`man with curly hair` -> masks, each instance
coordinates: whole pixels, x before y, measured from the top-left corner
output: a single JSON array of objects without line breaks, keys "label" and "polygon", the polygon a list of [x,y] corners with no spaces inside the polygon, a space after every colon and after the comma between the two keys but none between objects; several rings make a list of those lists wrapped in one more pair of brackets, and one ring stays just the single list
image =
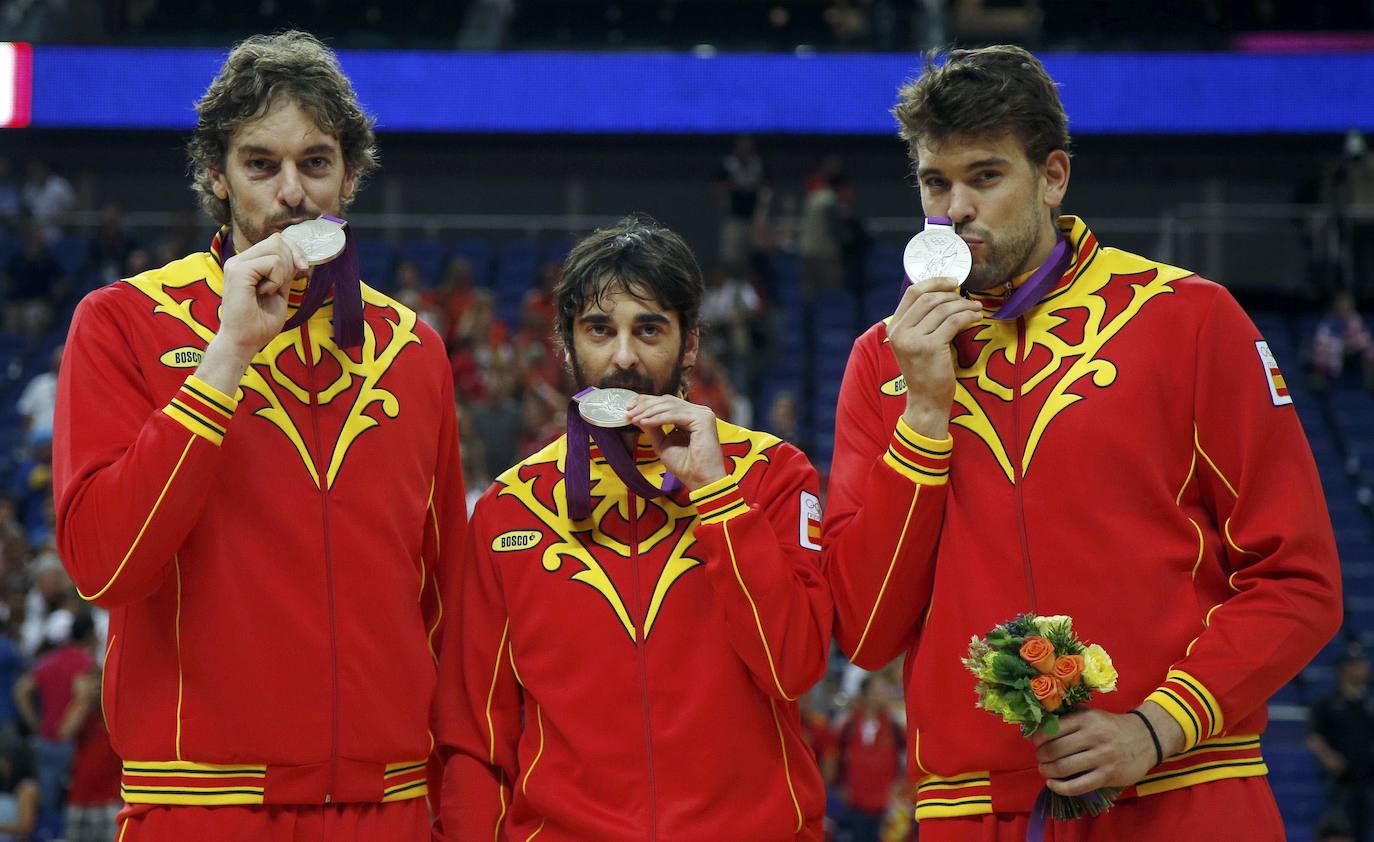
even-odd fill
[{"label": "man with curly hair", "polygon": [[252,37],[235,47],[198,106],[198,123],[189,147],[194,186],[203,208],[223,226],[207,249],[87,295],[74,316],[59,386],[54,457],[59,541],[64,562],[83,597],[112,611],[102,701],[115,748],[124,760],[120,841],[159,840],[429,839],[427,763],[433,745],[428,730],[444,585],[466,526],[451,375],[441,339],[410,309],[358,281],[345,248],[341,272],[313,266],[282,229],[323,215],[340,216],[375,163],[372,127],[332,52],[307,33]]},{"label": "man with curly hair", "polygon": [[[837,607],[836,632],[841,649],[859,666],[877,668],[905,652],[909,761],[922,842],[1025,840],[1029,828],[1048,840],[1283,839],[1260,745],[1268,698],[1316,653],[1340,625],[1340,570],[1318,476],[1283,378],[1265,341],[1227,290],[1188,271],[1100,244],[1081,218],[1058,215],[1070,178],[1068,121],[1054,82],[1036,58],[1017,46],[954,51],[901,90],[895,112],[909,148],[925,214],[951,224],[972,253],[968,278],[914,278],[890,318],[871,327],[853,346],[839,397],[825,536],[825,560]],[[1119,687],[1031,741],[973,704],[972,683],[960,663],[971,638],[1023,612],[1072,615],[1076,632],[1106,648],[1119,671]],[[1104,787],[1125,788],[1115,807],[1100,816],[1040,826],[1031,812],[1042,789],[1076,797]]]}]

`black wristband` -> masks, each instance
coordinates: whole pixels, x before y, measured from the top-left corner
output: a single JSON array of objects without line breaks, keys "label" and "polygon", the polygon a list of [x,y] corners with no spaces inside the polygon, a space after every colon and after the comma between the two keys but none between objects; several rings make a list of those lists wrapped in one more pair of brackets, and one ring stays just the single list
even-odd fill
[{"label": "black wristband", "polygon": [[1128,712],[1138,717],[1145,726],[1152,740],[1156,754],[1156,762],[1155,766],[1162,764],[1163,760],[1162,747],[1156,732],[1149,720],[1140,710],[1133,709]]}]

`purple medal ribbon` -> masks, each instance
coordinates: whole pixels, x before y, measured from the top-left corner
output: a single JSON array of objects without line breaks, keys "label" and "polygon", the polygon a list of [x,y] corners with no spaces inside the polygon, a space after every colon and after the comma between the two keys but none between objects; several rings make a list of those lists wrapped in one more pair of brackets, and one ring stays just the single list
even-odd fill
[{"label": "purple medal ribbon", "polygon": [[577,393],[569,403],[567,413],[567,450],[564,475],[569,514],[572,520],[584,520],[591,515],[590,474],[590,439],[594,441],[611,467],[630,492],[642,498],[651,499],[680,490],[684,484],[670,473],[665,473],[662,487],[656,487],[640,472],[632,456],[616,431],[587,423],[578,410],[578,399],[595,389],[587,388]]},{"label": "purple medal ribbon", "polygon": [[[1050,256],[989,318],[993,320],[1010,321],[1021,316],[1041,299],[1067,271],[1072,259],[1067,238],[1060,236]],[[947,217],[929,217],[927,223],[953,226],[952,220]],[[904,275],[902,291],[912,284],[912,280]]]},{"label": "purple medal ribbon", "polygon": [[1050,790],[1044,787],[1035,799],[1031,813],[1029,817],[1026,838],[1027,842],[1043,842],[1048,816]]},{"label": "purple medal ribbon", "polygon": [[[332,294],[334,299],[333,334],[336,345],[343,349],[361,346],[363,335],[363,309],[358,257],[355,240],[345,220],[327,215],[321,215],[325,219],[343,226],[346,238],[344,250],[332,261],[316,266],[311,274],[301,305],[283,326],[283,331],[293,329],[305,323]],[[236,253],[230,229],[223,236],[220,249],[221,265]]]},{"label": "purple medal ribbon", "polygon": [[990,318],[994,320],[1010,321],[1019,317],[1040,301],[1043,297],[1063,275],[1070,265],[1071,257],[1067,238],[1060,236],[1049,258],[1019,287],[1012,294]]}]

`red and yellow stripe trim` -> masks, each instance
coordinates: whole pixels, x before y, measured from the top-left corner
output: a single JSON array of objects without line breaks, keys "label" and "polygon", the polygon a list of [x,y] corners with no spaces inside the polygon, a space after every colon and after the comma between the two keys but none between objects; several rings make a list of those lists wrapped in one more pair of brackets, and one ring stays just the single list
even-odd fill
[{"label": "red and yellow stripe trim", "polygon": [[264,790],[266,779],[266,766],[251,764],[204,764],[179,761],[124,761],[120,795],[126,803],[194,805],[212,806],[223,805],[248,805],[264,803]]},{"label": "red and yellow stripe trim", "polygon": [[1147,701],[1152,701],[1159,705],[1179,723],[1185,735],[1185,751],[1220,733],[1224,727],[1224,718],[1220,707],[1212,693],[1198,680],[1182,670],[1173,669],[1167,673],[1165,683],[1147,697]]},{"label": "red and yellow stripe trim", "polygon": [[[127,804],[199,805],[203,806],[263,804],[269,767],[259,764],[207,764],[184,761],[124,761],[120,795]],[[386,764],[382,777],[382,803],[425,797],[428,791],[426,760]]]},{"label": "red and yellow stripe trim", "polygon": [[990,774],[983,772],[962,775],[950,778],[943,778],[932,775],[922,780],[917,787],[915,816],[919,822],[930,819],[989,814],[993,812]]},{"label": "red and yellow stripe trim", "polygon": [[168,405],[163,408],[163,412],[193,433],[217,445],[221,444],[229,422],[239,402],[192,375],[186,380]]},{"label": "red and yellow stripe trim", "polygon": [[732,477],[728,476],[690,492],[689,496],[696,508],[701,524],[710,524],[723,523],[749,510],[738,484]]},{"label": "red and yellow stripe trim", "polygon": [[895,471],[914,482],[923,485],[944,485],[948,482],[949,464],[953,442],[952,435],[942,440],[931,439],[916,432],[903,419],[899,418],[888,448],[883,457],[884,462]]},{"label": "red and yellow stripe trim", "polygon": [[[1262,776],[1269,772],[1261,754],[1261,742],[1257,734],[1231,736],[1204,741],[1151,770],[1139,783],[1123,792],[1120,798],[1145,797],[1223,779]],[[920,821],[953,817],[990,814],[994,812],[992,774],[983,770],[951,777],[927,776],[917,784],[915,816]]]},{"label": "red and yellow stripe trim", "polygon": [[428,795],[427,761],[422,760],[410,762],[387,764],[383,777],[384,785],[382,802],[386,803],[413,799]]}]

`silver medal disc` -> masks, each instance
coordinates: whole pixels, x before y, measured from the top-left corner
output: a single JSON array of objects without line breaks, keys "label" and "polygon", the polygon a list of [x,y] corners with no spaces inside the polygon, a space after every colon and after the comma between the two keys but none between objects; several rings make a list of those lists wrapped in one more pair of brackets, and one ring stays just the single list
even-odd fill
[{"label": "silver medal disc", "polygon": [[631,401],[637,398],[638,394],[630,390],[619,388],[596,389],[579,399],[578,404],[579,413],[588,423],[605,428],[617,428],[626,426],[628,422],[627,407]]},{"label": "silver medal disc", "polygon": [[294,242],[302,249],[308,262],[312,266],[330,262],[342,252],[346,244],[345,229],[339,224],[323,218],[316,218],[291,225],[282,231],[284,237]]},{"label": "silver medal disc", "polygon": [[904,268],[907,276],[913,283],[936,277],[951,277],[961,284],[967,279],[972,267],[972,255],[967,243],[948,226],[932,226],[914,236],[906,246],[903,257]]}]

